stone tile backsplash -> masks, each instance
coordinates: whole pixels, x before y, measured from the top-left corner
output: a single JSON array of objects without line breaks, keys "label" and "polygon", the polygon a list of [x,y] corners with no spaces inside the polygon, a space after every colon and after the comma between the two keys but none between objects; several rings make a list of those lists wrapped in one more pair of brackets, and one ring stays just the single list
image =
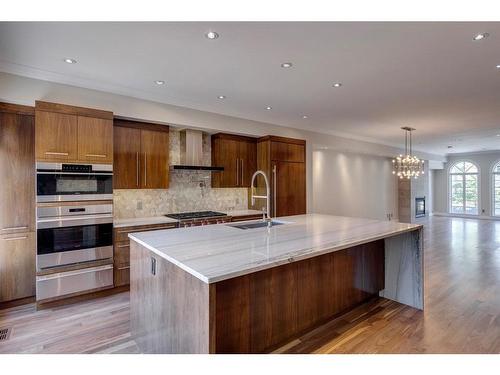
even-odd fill
[{"label": "stone tile backsplash", "polygon": [[[205,171],[192,171],[170,170],[169,189],[152,189],[114,190],[114,215],[116,219],[157,216],[172,213],[189,211],[210,210],[229,211],[234,210],[248,209],[248,192],[246,188],[225,188],[215,189],[211,188],[211,172]],[[169,156],[170,164],[180,163],[180,151],[179,132],[171,128],[170,135],[170,147]],[[203,165],[210,165],[211,154],[210,145],[210,135],[204,133],[203,140]]]}]

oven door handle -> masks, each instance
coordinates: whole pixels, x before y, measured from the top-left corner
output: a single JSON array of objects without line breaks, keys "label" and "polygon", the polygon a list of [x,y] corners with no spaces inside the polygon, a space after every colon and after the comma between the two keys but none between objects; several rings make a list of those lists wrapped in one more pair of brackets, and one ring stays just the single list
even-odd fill
[{"label": "oven door handle", "polygon": [[113,265],[109,263],[109,265],[100,266],[96,267],[91,267],[72,271],[62,272],[41,276],[37,276],[37,281],[56,279],[65,277],[78,275],[88,273],[102,271],[106,270],[113,269]]},{"label": "oven door handle", "polygon": [[74,216],[70,216],[62,218],[46,220],[41,220],[37,221],[37,229],[46,229],[51,228],[66,227],[78,225],[86,225],[107,224],[113,222],[113,214],[105,214],[103,215],[96,215]]},{"label": "oven door handle", "polygon": [[52,171],[39,171],[35,172],[38,174],[59,175],[74,175],[95,176],[111,176],[114,174],[111,172],[101,172],[95,171],[87,173],[76,172],[72,172]]}]

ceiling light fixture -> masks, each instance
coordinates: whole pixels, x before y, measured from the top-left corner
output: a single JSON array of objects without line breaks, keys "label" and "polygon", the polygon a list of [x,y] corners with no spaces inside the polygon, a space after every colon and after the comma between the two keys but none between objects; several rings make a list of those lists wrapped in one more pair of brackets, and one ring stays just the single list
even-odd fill
[{"label": "ceiling light fixture", "polygon": [[488,37],[489,37],[489,33],[478,33],[480,34],[476,34],[473,38],[474,41],[479,41],[484,39]]},{"label": "ceiling light fixture", "polygon": [[405,131],[405,155],[401,155],[401,154],[392,160],[393,165],[393,169],[392,174],[397,175],[401,179],[405,178],[408,179],[414,178],[417,179],[419,175],[424,174],[424,160],[420,160],[417,156],[412,155],[412,137],[411,132],[416,129],[409,127],[402,127],[401,129]]},{"label": "ceiling light fixture", "polygon": [[309,117],[307,115],[303,115],[302,117],[303,119],[307,119]]},{"label": "ceiling light fixture", "polygon": [[209,39],[213,40],[218,38],[219,36],[220,35],[216,32],[214,31],[210,31],[206,33],[205,36]]},{"label": "ceiling light fixture", "polygon": [[497,64],[496,67],[498,69],[500,69],[500,64]]},{"label": "ceiling light fixture", "polygon": [[293,66],[294,65],[290,62],[284,62],[286,63],[282,63],[281,66],[283,68],[289,68]]},{"label": "ceiling light fixture", "polygon": [[223,95],[219,95],[218,98],[219,99],[224,99],[227,97]]},{"label": "ceiling light fixture", "polygon": [[157,80],[156,79],[155,84],[160,85],[164,85],[165,83],[165,81],[161,80]]},{"label": "ceiling light fixture", "polygon": [[64,61],[65,62],[69,64],[75,64],[78,62],[74,59],[70,58],[65,58]]},{"label": "ceiling light fixture", "polygon": [[342,84],[343,83],[337,82],[332,85],[332,86],[336,88],[338,88],[342,86]]},{"label": "ceiling light fixture", "polygon": [[270,110],[273,108],[271,106],[267,106],[266,109],[266,110]]}]

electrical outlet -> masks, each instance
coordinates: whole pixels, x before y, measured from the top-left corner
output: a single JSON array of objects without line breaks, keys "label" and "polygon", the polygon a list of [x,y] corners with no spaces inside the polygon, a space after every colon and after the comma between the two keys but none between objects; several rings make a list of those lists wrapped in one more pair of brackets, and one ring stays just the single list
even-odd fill
[{"label": "electrical outlet", "polygon": [[137,201],[136,209],[138,210],[142,210],[143,209],[143,205],[142,201]]}]

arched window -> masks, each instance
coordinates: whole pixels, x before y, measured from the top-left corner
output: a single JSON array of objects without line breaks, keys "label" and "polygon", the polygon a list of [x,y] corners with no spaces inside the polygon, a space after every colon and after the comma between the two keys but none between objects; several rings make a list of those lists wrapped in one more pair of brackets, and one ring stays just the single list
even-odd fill
[{"label": "arched window", "polygon": [[469,214],[476,215],[478,214],[479,200],[479,171],[476,165],[467,161],[459,161],[452,165],[449,170],[449,191],[450,213],[461,214]]},{"label": "arched window", "polygon": [[500,216],[500,161],[493,166],[492,173],[493,203],[493,215],[496,216]]}]

